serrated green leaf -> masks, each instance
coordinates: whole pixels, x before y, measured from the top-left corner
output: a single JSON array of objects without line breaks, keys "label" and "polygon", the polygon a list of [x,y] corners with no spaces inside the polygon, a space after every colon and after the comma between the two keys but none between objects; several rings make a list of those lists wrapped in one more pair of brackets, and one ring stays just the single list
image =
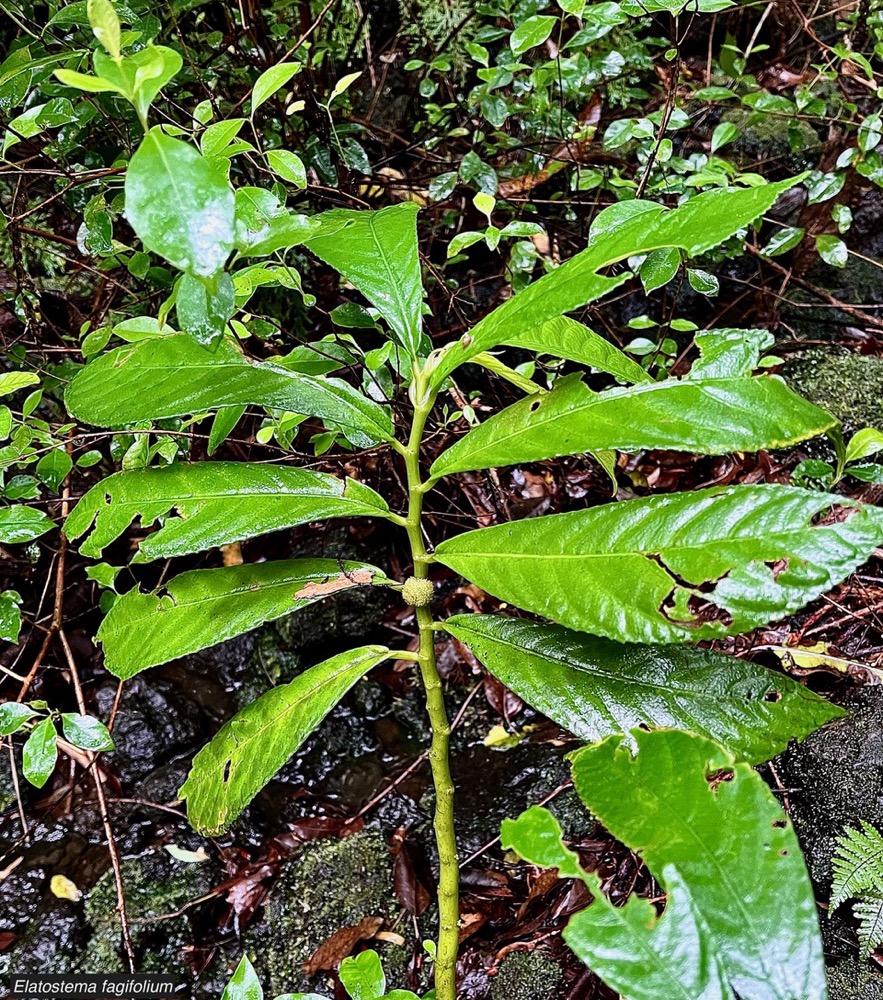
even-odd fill
[{"label": "serrated green leaf", "polygon": [[62,727],[65,738],[74,745],[83,749],[96,752],[114,750],[114,742],[108,730],[100,720],[91,716],[68,713],[62,713]]},{"label": "serrated green leaf", "polygon": [[20,730],[26,722],[37,714],[31,707],[25,704],[14,702],[7,702],[0,705],[0,736],[8,736]]},{"label": "serrated green leaf", "polygon": [[337,270],[363,294],[387,321],[401,344],[414,356],[425,352],[429,342],[422,331],[423,293],[418,252],[416,228],[417,206],[411,202],[405,202],[375,211],[336,209],[323,213],[319,218],[323,224],[335,228],[330,235],[318,235],[306,241],[307,248],[319,258]]},{"label": "serrated green leaf", "polygon": [[871,954],[883,941],[883,894],[877,895],[865,895],[854,904],[853,911],[859,922],[859,929],[858,933],[861,957],[867,961]]},{"label": "serrated green leaf", "polygon": [[43,512],[27,506],[17,505],[10,507],[0,508],[0,542],[10,544],[17,544],[30,541],[42,535],[54,527],[54,522]]},{"label": "serrated green leaf", "polygon": [[837,419],[792,391],[781,379],[775,377],[668,380],[594,393],[577,375],[560,379],[549,394],[520,400],[474,428],[439,457],[429,472],[434,478],[458,472],[537,461],[559,456],[610,449],[632,452],[648,449],[668,449],[708,455],[784,447],[821,434],[837,425]]},{"label": "serrated green leaf", "polygon": [[642,367],[613,345],[584,325],[570,318],[561,316],[546,322],[536,329],[524,332],[503,341],[505,345],[575,361],[595,370],[610,374],[627,383],[640,383],[653,381]]},{"label": "serrated green leaf", "polygon": [[145,669],[200,650],[245,633],[263,623],[283,617],[336,592],[386,580],[381,571],[367,564],[326,559],[296,559],[185,572],[167,582],[159,592],[146,593],[134,588],[118,598],[98,630],[97,637],[104,647],[106,669],[123,680]]},{"label": "serrated green leaf", "polygon": [[688,378],[692,380],[726,378],[747,376],[758,367],[762,352],[774,345],[776,339],[765,329],[754,329],[723,328],[698,332],[693,339],[700,352],[700,358],[693,363]]},{"label": "serrated green leaf", "polygon": [[689,888],[673,865],[666,868],[662,876],[668,892],[665,914],[660,919],[650,902],[631,894],[623,907],[613,906],[604,896],[599,878],[582,870],[578,857],[564,845],[560,825],[548,810],[534,805],[515,820],[503,820],[501,844],[534,865],[558,868],[559,877],[580,879],[594,895],[592,905],[572,916],[562,935],[573,952],[619,995],[634,1000],[732,1000],[723,969],[709,940],[708,930],[695,905]]},{"label": "serrated green leaf", "polygon": [[444,541],[436,549],[435,558],[496,597],[571,628],[624,641],[654,643],[697,641],[743,632],[794,612],[841,581],[870,555],[883,539],[883,511],[838,496],[778,485],[743,485],[631,500],[575,512],[522,520],[467,532]]},{"label": "serrated green leaf", "polygon": [[180,335],[127,345],[102,355],[76,374],[64,393],[68,411],[79,420],[101,426],[117,426],[203,412],[227,406],[256,405],[321,417],[340,425],[354,445],[361,447],[394,438],[393,422],[385,410],[341,380],[300,375],[272,362],[252,363],[231,343],[223,340],[215,351],[209,351],[186,336]]},{"label": "serrated green leaf", "polygon": [[51,718],[47,717],[35,726],[24,745],[22,752],[22,770],[25,777],[35,787],[41,788],[46,784],[54,769],[57,759],[57,735]]},{"label": "serrated green leaf", "polygon": [[148,132],[130,162],[125,179],[126,217],[146,248],[160,255],[180,270],[205,277],[213,277],[222,269],[234,246],[234,193],[228,181],[191,144],[166,136],[158,126]]},{"label": "serrated green leaf", "polygon": [[760,764],[785,749],[791,739],[801,739],[844,712],[789,678],[747,661],[708,650],[681,646],[649,646],[618,643],[555,626],[498,615],[457,615],[444,621],[445,630],[467,645],[487,669],[511,691],[579,738],[591,742],[640,727],[688,729],[719,741],[741,759]]},{"label": "serrated green leaf", "polygon": [[377,645],[361,647],[333,657],[307,670],[290,683],[270,690],[233,717],[194,759],[190,774],[178,794],[187,801],[188,818],[197,830],[213,837],[228,827],[260,790],[276,773],[352,686],[369,670],[387,657],[389,649]]},{"label": "serrated green leaf", "polygon": [[467,337],[447,348],[434,366],[431,377],[433,385],[439,385],[448,374],[475,354],[487,351],[524,331],[538,328],[548,320],[586,305],[622,284],[630,275],[626,273],[609,277],[599,272],[618,261],[665,247],[678,247],[692,257],[713,248],[752,223],[772,206],[779,196],[802,179],[798,177],[781,182],[748,189],[722,189],[706,192],[671,210],[647,201],[623,201],[602,211],[593,224],[586,249],[508,300],[480,321]]},{"label": "serrated green leaf", "polygon": [[703,917],[734,992],[754,1000],[825,1000],[827,994],[815,899],[794,829],[767,786],[749,764],[737,762],[727,751],[705,738],[673,730],[634,731],[632,737],[639,747],[634,756],[618,736],[578,751],[571,760],[575,788],[591,812],[618,840],[639,853],[654,876],[664,882],[672,865],[690,889],[696,910]]},{"label": "serrated green leaf", "polygon": [[65,532],[72,541],[92,529],[79,548],[84,554],[97,559],[105,547],[121,535],[137,517],[142,528],[162,519],[162,527],[142,541],[135,561],[139,562],[191,553],[326,518],[358,516],[387,516],[390,510],[382,497],[358,481],[298,468],[230,462],[207,462],[150,468],[138,472],[113,474],[88,491],[65,521]]}]

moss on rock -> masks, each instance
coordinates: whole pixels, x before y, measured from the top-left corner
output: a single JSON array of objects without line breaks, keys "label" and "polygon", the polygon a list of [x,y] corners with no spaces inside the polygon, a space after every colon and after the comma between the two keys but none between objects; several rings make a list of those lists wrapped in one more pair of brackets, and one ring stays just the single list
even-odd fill
[{"label": "moss on rock", "polygon": [[511,952],[502,963],[491,987],[490,1000],[554,1000],[558,997],[563,981],[560,967],[553,959],[539,951],[525,952]]},{"label": "moss on rock", "polygon": [[866,426],[883,426],[883,357],[861,355],[844,349],[812,349],[787,365],[784,375],[794,389],[841,420],[848,434]]},{"label": "moss on rock", "polygon": [[[255,956],[255,963],[267,993],[277,994],[325,986],[308,977],[302,967],[318,946],[342,928],[356,925],[367,916],[391,918],[398,909],[393,891],[392,863],[388,846],[377,832],[364,832],[339,840],[329,839],[305,846],[303,854],[286,866],[274,887],[265,908],[265,921],[248,935],[247,950]],[[395,972],[391,969],[388,976],[395,985]]]}]

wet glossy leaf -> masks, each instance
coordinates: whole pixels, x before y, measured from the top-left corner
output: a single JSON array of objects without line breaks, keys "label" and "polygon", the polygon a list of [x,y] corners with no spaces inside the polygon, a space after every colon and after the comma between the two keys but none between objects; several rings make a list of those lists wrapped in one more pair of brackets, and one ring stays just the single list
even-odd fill
[{"label": "wet glossy leaf", "polygon": [[177,285],[176,310],[179,329],[204,346],[211,347],[219,342],[227,328],[227,324],[236,310],[235,292],[231,276],[225,272],[221,272],[209,279],[187,274],[182,275]]},{"label": "wet glossy leaf", "polygon": [[883,511],[832,495],[778,485],[743,485],[631,500],[575,512],[528,519],[468,532],[443,541],[436,549],[435,558],[500,599],[575,629],[626,641],[652,643],[701,640],[742,632],[793,612],[837,584],[865,560],[883,539]]},{"label": "wet glossy leaf", "polygon": [[116,59],[120,57],[121,41],[121,28],[119,18],[110,0],[87,0],[87,16],[95,36],[110,56]]},{"label": "wet glossy leaf", "polygon": [[836,236],[823,234],[816,237],[816,248],[821,258],[830,265],[840,268],[845,267],[848,261],[848,251],[845,243]]},{"label": "wet glossy leaf", "polygon": [[159,254],[180,270],[196,275],[212,277],[222,269],[234,246],[234,194],[229,182],[193,146],[164,134],[158,126],[148,132],[130,162],[125,179],[126,217],[146,248]]},{"label": "wet glossy leaf", "polygon": [[267,154],[267,159],[272,170],[283,179],[302,189],[307,186],[306,170],[303,162],[298,155],[288,150],[269,150]]},{"label": "wet glossy leaf", "polygon": [[521,22],[512,33],[509,40],[510,46],[515,55],[520,55],[527,51],[531,48],[541,44],[547,40],[558,21],[558,17],[547,15],[534,15]]},{"label": "wet glossy leaf", "polygon": [[114,749],[114,742],[108,730],[100,720],[91,716],[65,713],[62,716],[62,727],[65,738],[71,743],[80,748],[91,751],[108,751]]},{"label": "wet glossy leaf", "polygon": [[642,367],[605,339],[584,325],[570,318],[561,316],[548,321],[534,330],[530,330],[502,341],[507,345],[575,361],[595,370],[608,373],[627,383],[651,382],[651,378]]},{"label": "wet glossy leaf", "polygon": [[47,717],[36,725],[25,743],[22,752],[22,768],[24,776],[34,787],[43,788],[53,771],[57,760],[57,736],[52,719]]},{"label": "wet glossy leaf", "polygon": [[379,957],[376,952],[368,950],[356,956],[345,958],[341,964],[339,972],[340,978],[351,1000],[380,1000],[386,989],[386,980]]},{"label": "wet glossy leaf", "polygon": [[115,426],[209,411],[226,406],[257,405],[325,418],[341,425],[354,445],[361,447],[393,438],[393,424],[386,411],[341,380],[300,375],[272,362],[254,363],[245,358],[233,344],[224,340],[213,353],[186,336],[174,336],[127,345],[102,355],[77,374],[66,389],[65,400],[69,412],[82,421],[100,426]]},{"label": "wet glossy leaf", "polygon": [[867,427],[856,432],[847,444],[845,458],[846,464],[866,458],[883,450],[883,431],[873,428]]},{"label": "wet glossy leaf", "polygon": [[143,593],[136,587],[118,598],[98,630],[97,637],[104,647],[106,669],[123,680],[145,669],[200,650],[242,634],[266,622],[283,617],[341,590],[385,580],[381,571],[365,564],[327,559],[296,559],[185,572],[169,580],[159,592]]},{"label": "wet glossy leaf", "polygon": [[673,865],[662,872],[668,895],[665,912],[661,919],[650,902],[632,894],[622,907],[613,906],[604,896],[599,878],[582,870],[577,856],[564,845],[560,825],[547,809],[534,805],[515,820],[503,821],[501,845],[516,852],[532,865],[557,868],[561,878],[579,878],[595,896],[591,905],[572,916],[562,936],[573,952],[609,986],[629,1000],[731,1000],[732,993],[689,888]]},{"label": "wet glossy leaf", "polygon": [[35,471],[38,478],[52,490],[58,490],[64,480],[73,467],[73,461],[64,448],[55,448],[45,454],[37,464]]},{"label": "wet glossy leaf", "polygon": [[634,756],[617,736],[578,751],[572,761],[574,785],[591,812],[618,840],[639,853],[655,877],[664,883],[672,865],[689,887],[696,910],[704,921],[734,991],[748,1000],[823,1000],[827,995],[815,899],[793,827],[765,783],[749,764],[736,762],[727,751],[701,736],[670,730],[652,732],[636,731],[631,735],[639,747]]},{"label": "wet glossy leaf", "polygon": [[691,380],[729,378],[749,375],[758,367],[762,352],[773,346],[776,340],[767,330],[725,328],[698,332],[693,339],[701,355],[693,364],[687,377]]},{"label": "wet glossy leaf", "polygon": [[256,973],[248,957],[245,954],[224,989],[221,1000],[263,1000],[263,991]]},{"label": "wet glossy leaf", "polygon": [[656,289],[665,285],[674,278],[678,271],[681,260],[680,253],[677,248],[663,248],[652,251],[641,266],[639,272],[641,281],[647,294]]},{"label": "wet glossy leaf", "polygon": [[9,395],[29,386],[34,385],[39,383],[39,377],[32,372],[7,372],[0,375],[0,396],[4,396]]},{"label": "wet glossy leaf", "polygon": [[323,224],[336,228],[332,234],[313,237],[305,243],[310,251],[338,271],[374,305],[389,324],[400,343],[413,355],[424,353],[429,343],[422,331],[423,293],[417,244],[416,223],[417,206],[411,202],[405,202],[376,211],[361,211],[337,209],[324,213],[319,217]]},{"label": "wet glossy leaf", "polygon": [[679,247],[689,256],[695,256],[718,245],[753,222],[773,205],[779,195],[799,182],[797,178],[756,188],[716,190],[698,195],[676,209],[668,210],[657,204],[645,201],[624,201],[605,209],[594,222],[586,249],[508,300],[479,322],[467,338],[451,346],[432,372],[432,383],[438,385],[450,372],[476,354],[486,351],[525,331],[538,328],[546,321],[596,300],[623,283],[630,276],[627,272],[611,277],[599,273],[612,264],[630,257],[666,247]]},{"label": "wet glossy leaf", "polygon": [[20,606],[21,602],[21,597],[15,590],[0,591],[0,640],[14,644],[18,643],[22,623]]},{"label": "wet glossy leaf", "polygon": [[467,470],[531,462],[566,455],[610,449],[632,452],[648,449],[666,449],[710,455],[784,447],[821,434],[838,424],[835,417],[800,397],[776,377],[667,380],[595,393],[576,376],[561,378],[549,394],[522,399],[479,424],[439,457],[430,470],[433,478]]},{"label": "wet glossy leaf", "polygon": [[285,208],[272,192],[265,189],[250,187],[243,187],[236,190],[236,247],[245,257],[261,257],[302,244],[319,230],[321,225],[317,220]]},{"label": "wet glossy leaf", "polygon": [[15,702],[7,702],[0,705],[0,736],[7,736],[19,731],[27,721],[37,714],[30,706]]},{"label": "wet glossy leaf", "polygon": [[494,676],[524,701],[588,743],[642,726],[683,728],[708,736],[728,747],[738,758],[759,764],[785,749],[791,739],[801,739],[844,712],[789,678],[747,661],[708,650],[681,646],[653,646],[622,644],[559,627],[499,615],[457,615],[445,621],[445,629],[467,645]]},{"label": "wet glossy leaf", "polygon": [[133,473],[122,472],[111,475],[88,491],[65,521],[65,532],[72,540],[90,531],[80,547],[83,554],[96,558],[137,519],[142,528],[161,521],[162,527],[142,541],[135,561],[140,562],[194,552],[302,524],[334,517],[365,516],[385,516],[390,512],[386,503],[377,493],[355,480],[291,467],[227,462],[207,462],[151,468]]},{"label": "wet glossy leaf", "polygon": [[228,827],[260,790],[276,773],[345,694],[366,672],[385,659],[389,651],[383,646],[365,646],[335,656],[307,670],[290,683],[272,689],[235,715],[196,756],[187,779],[178,794],[187,801],[188,818],[198,831],[214,837]]},{"label": "wet glossy leaf", "polygon": [[30,541],[42,535],[54,527],[54,522],[43,512],[27,506],[18,505],[10,507],[0,508],[0,542],[9,544],[22,543]]}]

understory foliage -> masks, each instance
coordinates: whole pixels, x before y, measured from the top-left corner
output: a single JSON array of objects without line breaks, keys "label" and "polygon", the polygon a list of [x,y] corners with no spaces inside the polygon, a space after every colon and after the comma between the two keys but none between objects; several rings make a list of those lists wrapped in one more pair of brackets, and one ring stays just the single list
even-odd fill
[{"label": "understory foliage", "polygon": [[873,826],[863,820],[860,830],[849,826],[837,840],[836,850],[832,861],[833,877],[830,906],[833,912],[848,899],[854,899],[853,911],[859,922],[859,941],[863,957],[868,957],[873,950],[883,942],[883,838]]},{"label": "understory foliage", "polygon": [[[459,917],[455,801],[448,760],[449,723],[434,649],[443,633],[464,646],[506,687],[587,745],[570,756],[574,786],[589,811],[643,860],[667,899],[663,914],[637,896],[616,907],[566,844],[552,814],[537,806],[503,826],[503,847],[585,885],[593,901],[570,919],[564,939],[580,959],[627,1000],[823,1000],[827,991],[813,892],[791,823],[753,768],[843,713],[793,679],[696,643],[736,636],[798,611],[852,574],[883,541],[881,510],[830,491],[846,475],[879,482],[879,466],[860,463],[883,448],[883,435],[872,429],[844,442],[838,421],[774,375],[769,330],[714,325],[696,333],[689,362],[675,371],[668,342],[625,350],[583,322],[585,310],[637,278],[648,294],[684,277],[698,295],[718,292],[708,261],[735,260],[782,197],[832,198],[850,169],[879,182],[879,118],[865,117],[847,154],[828,172],[793,172],[770,182],[715,155],[737,136],[739,116],[716,125],[709,155],[676,155],[670,134],[683,124],[678,108],[612,123],[604,139],[609,151],[633,142],[640,150],[638,179],[568,163],[573,190],[617,195],[594,218],[584,247],[562,260],[538,257],[543,227],[533,219],[492,220],[547,164],[514,158],[504,181],[472,151],[422,198],[404,196],[379,209],[338,207],[314,214],[300,196],[311,177],[331,186],[341,180],[327,147],[351,170],[366,156],[354,133],[335,125],[332,112],[359,74],[342,75],[311,111],[328,126],[325,147],[310,133],[299,155],[285,145],[284,119],[305,109],[285,96],[279,131],[255,126],[261,107],[282,97],[305,66],[297,49],[261,72],[234,108],[205,99],[182,115],[166,93],[189,68],[154,14],[101,0],[56,9],[49,22],[82,42],[37,59],[27,43],[7,56],[0,92],[32,84],[47,98],[9,122],[4,153],[45,128],[84,128],[99,106],[121,127],[99,188],[84,202],[79,247],[152,285],[151,307],[81,331],[84,363],[59,368],[61,427],[39,424],[37,376],[17,367],[0,375],[0,393],[31,392],[16,412],[0,411],[18,464],[37,464],[0,511],[0,542],[28,544],[54,526],[34,500],[38,482],[59,491],[74,466],[64,437],[76,426],[112,429],[118,466],[65,508],[64,536],[92,565],[105,614],[97,634],[108,672],[123,681],[354,588],[392,588],[412,610],[419,638],[413,649],[367,644],[330,657],[266,692],[229,719],[195,758],[180,793],[195,831],[222,835],[361,677],[385,661],[412,661],[422,678],[430,721],[439,871],[439,935],[431,947],[437,1000],[455,1000]],[[464,31],[455,61],[412,60],[425,115],[453,135],[458,109],[441,101],[442,73],[470,79],[465,103],[492,130],[486,151],[505,148],[501,129],[517,107],[509,86],[536,95],[524,132],[533,137],[554,112],[553,87],[568,91],[581,75],[611,75],[604,39],[621,29],[620,69],[642,60],[632,23],[649,8],[629,3],[562,3],[553,14],[542,3],[481,10],[512,25]],[[611,502],[564,513],[526,517],[435,538],[423,502],[447,477],[582,455],[610,486]],[[488,224],[451,235],[444,264],[482,242],[490,252],[509,242],[509,294],[456,338],[434,344],[426,291],[441,279],[417,241],[419,208],[462,182],[474,189],[473,208]],[[804,464],[793,482],[716,485],[616,500],[618,457],[654,449],[704,456],[783,449],[826,435],[835,448],[833,463]],[[317,557],[245,561],[225,556],[243,542],[274,532],[336,518],[373,518],[405,533],[412,572],[404,580],[382,565]],[[101,722],[36,703],[0,705],[0,735],[25,734],[24,774],[38,786],[51,776],[61,739],[92,754],[114,746]],[[866,953],[883,938],[878,834],[849,830],[837,856],[834,905],[857,896]],[[340,277],[348,299],[330,316],[338,331],[321,340],[286,336],[284,320],[256,304],[284,301],[302,316],[315,302],[301,277],[311,262]],[[744,52],[731,52],[734,87],[708,87],[704,98],[783,114],[791,125],[820,99],[807,89],[792,103],[746,87]],[[433,594],[442,573],[470,583],[498,601],[498,613],[433,617]],[[343,963],[339,976],[352,1000],[407,1000],[416,994],[389,988],[375,953]],[[258,412],[257,442],[277,444],[283,461],[212,458]],[[351,474],[354,454],[394,462],[405,495],[383,495]],[[511,402],[477,416],[457,385],[479,367]],[[131,539],[134,587],[116,592],[122,567],[100,562],[120,539]],[[263,993],[245,958],[225,993],[227,1000],[257,1000]],[[594,125],[560,109],[554,139],[582,143]],[[332,472],[295,465],[297,436],[309,425],[313,450]],[[21,601],[9,590],[0,603],[5,638],[18,639]],[[806,233],[783,227],[759,253],[772,257],[794,248]],[[821,234],[814,246],[835,267],[847,251],[839,236]],[[181,568],[174,560],[215,549],[226,554],[209,568]],[[530,50],[548,51],[554,31],[565,56],[553,64],[522,61]],[[207,420],[205,452],[189,454],[186,431]],[[437,427],[466,431],[440,453],[429,444]],[[698,0],[688,15],[710,16],[729,6],[728,0]],[[681,4],[653,0],[648,13],[685,14]]]}]

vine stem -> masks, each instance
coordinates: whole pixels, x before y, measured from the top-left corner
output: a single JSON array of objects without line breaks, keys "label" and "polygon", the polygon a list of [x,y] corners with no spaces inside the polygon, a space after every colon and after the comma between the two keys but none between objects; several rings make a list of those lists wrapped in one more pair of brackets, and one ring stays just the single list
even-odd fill
[{"label": "vine stem", "polygon": [[[440,922],[435,965],[435,987],[437,1000],[456,1000],[456,966],[459,941],[459,870],[454,822],[454,787],[449,766],[449,741],[451,729],[444,702],[443,689],[435,658],[433,617],[428,603],[414,608],[419,632],[418,663],[422,678],[432,734],[429,756],[436,798],[434,828],[440,864],[438,898]],[[402,450],[406,468],[408,495],[408,510],[405,525],[408,534],[413,562],[413,575],[418,579],[426,579],[431,558],[427,553],[422,532],[422,509],[425,490],[420,471],[420,451],[426,422],[437,392],[428,386],[424,373],[416,371],[411,390],[414,413],[408,443]]]}]

